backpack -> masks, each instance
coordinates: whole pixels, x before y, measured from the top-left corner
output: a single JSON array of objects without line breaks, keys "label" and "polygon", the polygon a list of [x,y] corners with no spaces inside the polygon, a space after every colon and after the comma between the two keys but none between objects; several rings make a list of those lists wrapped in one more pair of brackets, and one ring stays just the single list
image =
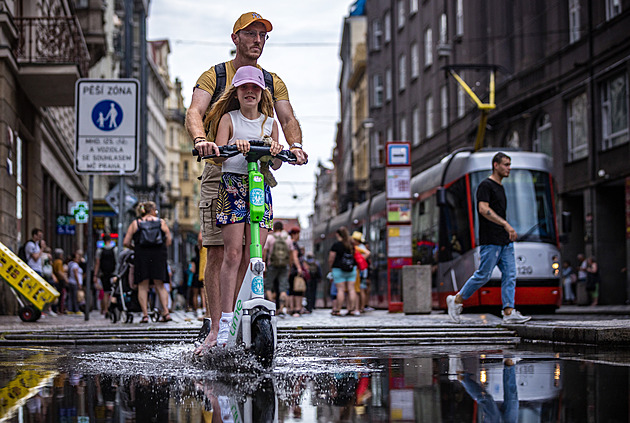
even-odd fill
[{"label": "backpack", "polygon": [[311,280],[312,279],[317,279],[321,278],[320,270],[318,265],[316,261],[315,260],[311,260],[311,261],[307,260],[306,263],[307,264]]},{"label": "backpack", "polygon": [[164,237],[161,228],[161,220],[138,220],[138,242],[139,246],[144,247],[153,247],[162,245],[164,242]]},{"label": "backpack", "polygon": [[24,263],[28,263],[28,258],[26,252],[26,245],[30,242],[34,242],[30,240],[28,241],[26,241],[18,250],[18,256]]},{"label": "backpack", "polygon": [[270,265],[278,267],[287,266],[290,261],[290,250],[288,245],[285,239],[281,236],[272,235],[275,239],[270,259]]},{"label": "backpack", "polygon": [[115,254],[113,248],[108,249],[104,248],[101,250],[100,263],[100,269],[102,275],[111,275],[114,273],[116,266],[116,259]]},{"label": "backpack", "polygon": [[[226,72],[226,63],[224,62],[214,66],[216,79],[215,89],[212,98],[210,102],[211,107],[220,97],[225,89],[227,81]],[[266,70],[262,69],[263,74],[266,88],[270,90],[274,102],[274,104],[276,100],[274,92],[273,80],[273,76],[268,72]]]},{"label": "backpack", "polygon": [[345,252],[341,255],[340,262],[340,266],[341,270],[347,272],[352,271],[355,265],[356,265],[356,261],[353,253],[347,251],[343,251]]},{"label": "backpack", "polygon": [[358,249],[355,249],[354,258],[357,264],[357,268],[361,271],[366,269],[368,268],[368,264],[366,260],[363,255],[362,255]]}]

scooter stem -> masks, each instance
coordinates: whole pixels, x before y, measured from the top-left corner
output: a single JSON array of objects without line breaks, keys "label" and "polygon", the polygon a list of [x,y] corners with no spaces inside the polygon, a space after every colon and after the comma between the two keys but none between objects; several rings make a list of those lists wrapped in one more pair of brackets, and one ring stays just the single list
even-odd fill
[{"label": "scooter stem", "polygon": [[262,247],[260,241],[260,231],[259,224],[264,217],[265,207],[264,201],[265,197],[264,188],[264,177],[259,171],[257,161],[248,161],[249,198],[251,226],[250,224],[251,231],[250,258],[262,258]]}]

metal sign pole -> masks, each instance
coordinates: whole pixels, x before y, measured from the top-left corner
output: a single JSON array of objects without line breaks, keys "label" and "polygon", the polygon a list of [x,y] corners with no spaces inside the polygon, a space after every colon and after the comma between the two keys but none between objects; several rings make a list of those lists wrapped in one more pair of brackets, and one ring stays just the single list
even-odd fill
[{"label": "metal sign pole", "polygon": [[94,247],[93,244],[93,194],[94,176],[89,174],[89,189],[88,208],[89,212],[88,223],[87,246],[86,257],[86,268],[88,273],[85,285],[85,300],[86,304],[85,309],[85,321],[89,321],[90,310],[92,303],[91,286],[93,266],[94,261],[93,256]]},{"label": "metal sign pole", "polygon": [[123,246],[124,228],[123,230],[125,211],[125,182],[124,171],[121,170],[120,174],[119,183],[119,196],[118,219],[118,253],[119,257],[123,250]]}]

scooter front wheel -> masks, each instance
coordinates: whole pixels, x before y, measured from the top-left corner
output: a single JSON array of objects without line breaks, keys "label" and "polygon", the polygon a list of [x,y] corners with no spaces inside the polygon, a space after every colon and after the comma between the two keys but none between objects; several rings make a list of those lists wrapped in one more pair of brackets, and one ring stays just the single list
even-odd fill
[{"label": "scooter front wheel", "polygon": [[262,316],[258,316],[252,323],[251,340],[252,338],[251,349],[257,360],[263,367],[267,368],[271,367],[274,358],[275,348],[274,342],[273,329],[270,316],[266,315]]}]

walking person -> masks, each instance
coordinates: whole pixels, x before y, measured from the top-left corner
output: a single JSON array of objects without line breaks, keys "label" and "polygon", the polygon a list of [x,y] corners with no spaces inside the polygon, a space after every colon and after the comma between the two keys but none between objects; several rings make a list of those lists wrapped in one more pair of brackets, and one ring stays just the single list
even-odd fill
[{"label": "walking person", "polygon": [[167,322],[172,321],[168,306],[168,293],[164,286],[164,282],[168,280],[167,257],[167,248],[171,243],[171,236],[170,231],[165,221],[159,218],[155,203],[150,200],[139,205],[137,211],[140,217],[132,222],[128,228],[123,243],[125,247],[132,248],[132,239],[134,247],[134,281],[138,287],[138,299],[143,315],[140,323],[148,323],[148,295],[150,282],[156,287],[163,312],[160,321]]},{"label": "walking person", "polygon": [[79,308],[79,290],[81,290],[83,286],[83,270],[80,264],[83,257],[83,250],[76,250],[68,264],[68,282],[67,286],[68,292],[68,303],[67,307],[70,314],[83,314]]},{"label": "walking person", "polygon": [[58,248],[54,250],[53,273],[57,281],[58,288],[60,295],[59,300],[58,313],[62,314],[66,314],[67,288],[68,282],[67,273],[64,267],[64,253],[63,249]]},{"label": "walking person", "polygon": [[264,280],[266,298],[271,301],[276,302],[279,316],[284,316],[287,302],[287,294],[289,290],[289,266],[291,259],[290,241],[281,221],[276,221],[273,225],[273,230],[264,245],[263,252],[263,260],[266,264]]},{"label": "walking person", "polygon": [[307,301],[306,309],[310,314],[315,308],[317,289],[318,285],[322,278],[322,273],[321,266],[312,253],[307,253],[305,263],[309,273],[309,279],[307,283],[306,299]]},{"label": "walking person", "polygon": [[501,286],[503,323],[524,323],[532,318],[528,316],[524,316],[514,308],[514,302],[516,283],[516,271],[513,242],[517,239],[517,234],[513,227],[506,221],[507,201],[502,180],[510,176],[511,164],[511,158],[504,153],[500,152],[494,155],[492,162],[493,171],[490,177],[481,182],[477,190],[477,203],[479,218],[480,263],[479,268],[456,295],[447,295],[448,314],[454,322],[459,323],[464,301],[471,297],[475,292],[489,281],[494,267],[498,266],[502,274]]},{"label": "walking person", "polygon": [[358,308],[361,313],[365,312],[368,300],[368,269],[369,265],[368,263],[371,253],[365,245],[365,240],[362,233],[358,231],[354,231],[352,235],[352,239],[355,249],[355,261],[357,262],[357,266],[359,283],[359,304]]},{"label": "walking person", "polygon": [[[209,114],[211,107],[219,98],[224,89],[230,86],[236,71],[243,66],[255,66],[261,69],[257,63],[268,37],[268,33],[272,31],[272,24],[258,13],[250,12],[241,15],[234,24],[231,38],[236,48],[236,54],[233,60],[215,65],[201,75],[197,82],[193,92],[191,104],[186,114],[186,128],[201,156],[219,153],[215,141],[216,134],[211,133]],[[216,211],[221,170],[220,166],[207,161],[201,178],[200,201],[200,215],[203,237],[203,244],[207,249],[207,268],[199,270],[205,272],[204,285],[208,302],[206,316],[211,318],[210,333],[203,326],[199,336],[207,339],[205,348],[215,345],[218,333],[221,314],[219,274],[223,258],[223,239],[220,228],[216,227]],[[273,103],[278,120],[291,150],[296,156],[298,165],[306,163],[308,156],[302,149],[302,136],[299,124],[294,115],[285,84],[277,75],[265,71],[265,86],[270,79],[270,87],[273,91]],[[243,262],[239,270],[237,279],[242,280],[248,263]],[[199,347],[196,352],[201,353]]]},{"label": "walking person", "polygon": [[597,260],[594,256],[590,256],[587,260],[587,266],[586,270],[587,274],[586,283],[586,289],[589,294],[590,300],[590,305],[594,306],[598,305],[598,298],[600,281],[600,277]]},{"label": "walking person", "polygon": [[112,287],[111,280],[115,273],[118,259],[116,245],[111,240],[111,234],[103,234],[103,247],[97,250],[95,256],[95,264],[93,282],[95,287],[98,285],[100,280],[100,286],[103,291],[103,296],[101,302],[101,312],[106,318],[109,317],[108,312]]},{"label": "walking person", "polygon": [[337,290],[337,297],[333,306],[332,315],[339,316],[341,307],[343,306],[346,293],[348,291],[347,309],[349,314],[356,316],[360,315],[358,308],[357,294],[354,287],[357,275],[357,268],[354,256],[354,247],[347,228],[342,226],[336,232],[337,243],[333,244],[329,252],[328,261],[328,265],[332,272],[333,282]]},{"label": "walking person", "polygon": [[43,249],[45,245],[43,241],[43,231],[37,227],[31,230],[31,239],[24,244],[24,256],[27,265],[40,276],[43,277],[43,270],[42,266],[43,256]]},{"label": "walking person", "polygon": [[569,260],[563,261],[562,270],[563,285],[564,301],[565,304],[575,304],[575,295],[573,290],[573,286],[577,279],[577,277],[571,266]]},{"label": "walking person", "polygon": [[291,239],[290,249],[291,251],[291,260],[289,276],[289,302],[290,314],[294,317],[300,317],[302,313],[302,302],[306,289],[306,284],[299,286],[296,282],[296,277],[300,277],[307,283],[308,279],[307,270],[303,265],[303,251],[298,243],[300,236],[300,227],[293,227],[289,232]]}]

